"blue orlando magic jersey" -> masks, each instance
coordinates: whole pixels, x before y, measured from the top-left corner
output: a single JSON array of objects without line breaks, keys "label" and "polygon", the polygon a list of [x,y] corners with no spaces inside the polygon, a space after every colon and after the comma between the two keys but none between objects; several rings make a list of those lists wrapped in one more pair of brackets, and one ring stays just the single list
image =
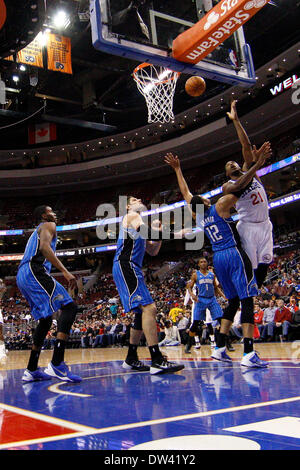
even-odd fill
[{"label": "blue orlando magic jersey", "polygon": [[146,240],[135,230],[131,228],[124,228],[121,223],[119,237],[118,237],[116,253],[114,258],[114,262],[119,261],[127,261],[133,263],[142,269],[142,265],[145,253],[146,247]]},{"label": "blue orlando magic jersey", "polygon": [[211,205],[206,211],[205,209],[204,218],[201,222],[205,232],[210,241],[214,252],[219,251],[238,246],[240,246],[240,239],[236,227],[235,223],[231,217],[226,219],[219,216],[216,210],[215,205]]},{"label": "blue orlando magic jersey", "polygon": [[[26,245],[25,251],[21,262],[19,268],[24,265],[28,263],[33,263],[43,265],[48,273],[50,273],[52,267],[51,263],[47,260],[45,258],[39,250],[40,244],[40,240],[38,231],[42,224],[40,224],[34,231],[30,237]],[[55,235],[51,242],[51,248],[55,253],[56,248],[57,238]]]},{"label": "blue orlando magic jersey", "polygon": [[214,274],[209,271],[206,276],[198,270],[197,273],[197,282],[196,280],[197,291],[198,297],[210,297],[208,298],[214,297]]}]

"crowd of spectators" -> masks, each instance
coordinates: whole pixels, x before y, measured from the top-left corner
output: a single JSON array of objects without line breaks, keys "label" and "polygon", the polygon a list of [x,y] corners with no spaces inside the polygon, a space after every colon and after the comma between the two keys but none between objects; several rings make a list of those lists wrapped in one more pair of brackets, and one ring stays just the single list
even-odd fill
[{"label": "crowd of spectators", "polygon": [[[44,202],[52,206],[58,214],[60,225],[71,224],[95,220],[97,207],[102,203],[111,203],[118,209],[118,196],[132,193],[132,183],[109,188],[104,191],[95,190],[64,193],[47,196]],[[21,228],[28,229],[32,228],[32,214],[35,207],[41,204],[40,197],[33,197],[15,198],[11,197],[2,199],[0,203],[0,229],[17,229]],[[215,188],[225,182],[224,164],[230,159],[241,161],[241,152],[230,157],[218,160],[213,165],[209,164],[185,171],[185,177],[192,191],[202,193]],[[177,190],[177,182],[175,176],[171,175],[166,179],[164,176],[134,184],[134,195],[143,200],[147,206],[154,198],[156,202],[174,202],[181,197]],[[275,138],[271,141],[273,154],[271,162],[277,161],[292,155],[300,150],[299,137],[299,130],[296,128]],[[297,178],[290,178],[288,188],[284,185],[280,190],[267,186],[266,190],[270,199],[299,189],[299,183]]]},{"label": "crowd of spectators", "polygon": [[[268,277],[259,294],[255,299],[255,341],[289,341],[300,336],[300,250],[294,250],[280,256],[276,255],[270,267]],[[70,333],[68,348],[99,348],[122,347],[128,344],[133,319],[130,314],[125,314],[119,301],[118,294],[110,272],[100,274],[93,287],[78,294],[77,300],[79,311]],[[178,259],[181,268],[162,279],[154,276],[155,268],[152,264],[146,264],[145,272],[148,288],[157,307],[157,329],[161,346],[174,346],[186,343],[191,319],[192,304],[185,305],[186,284],[196,266],[197,260],[189,254],[184,254]],[[17,289],[11,297],[5,296],[1,306],[5,324],[5,337],[7,349],[30,349],[35,323],[31,317],[28,305]],[[240,310],[235,317],[230,333],[232,343],[243,340],[240,322]],[[47,349],[52,348],[55,338],[57,320],[55,316],[52,327],[48,334],[43,347]],[[201,338],[203,344],[209,344],[210,340],[204,323]],[[142,337],[141,344],[146,346],[146,339]],[[211,263],[210,253],[206,252],[209,262]]]}]

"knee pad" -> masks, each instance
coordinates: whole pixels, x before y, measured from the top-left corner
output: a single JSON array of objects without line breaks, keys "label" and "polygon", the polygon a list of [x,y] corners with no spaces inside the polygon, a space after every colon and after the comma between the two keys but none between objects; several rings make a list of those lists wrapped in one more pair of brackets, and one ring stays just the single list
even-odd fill
[{"label": "knee pad", "polygon": [[136,330],[141,331],[142,329],[142,313],[140,313],[136,312],[135,315],[133,325],[133,329]]},{"label": "knee pad", "polygon": [[61,312],[57,325],[57,331],[68,335],[70,332],[71,327],[75,319],[77,312],[77,305],[73,302],[71,302],[61,308]]},{"label": "knee pad", "polygon": [[252,297],[248,298],[246,298],[241,300],[241,324],[246,323],[250,324],[254,324],[254,302]]},{"label": "knee pad", "polygon": [[234,298],[229,300],[229,302],[228,306],[224,309],[223,316],[222,318],[227,320],[233,322],[234,317],[239,307],[240,301],[241,300],[237,297]]},{"label": "knee pad", "polygon": [[52,323],[52,316],[49,317],[40,319],[36,328],[33,334],[33,344],[38,347],[40,348],[43,346],[44,340],[47,334],[51,327]]}]

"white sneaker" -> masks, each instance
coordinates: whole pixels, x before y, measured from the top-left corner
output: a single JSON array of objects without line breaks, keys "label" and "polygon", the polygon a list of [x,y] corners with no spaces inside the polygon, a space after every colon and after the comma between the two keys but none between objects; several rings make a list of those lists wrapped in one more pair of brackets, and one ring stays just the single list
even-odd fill
[{"label": "white sneaker", "polygon": [[0,361],[3,361],[7,359],[7,356],[5,347],[1,347],[3,348],[0,348]]},{"label": "white sneaker", "polygon": [[200,349],[201,347],[200,343],[197,343],[194,347],[194,349]]},{"label": "white sneaker", "polygon": [[232,363],[232,359],[227,355],[226,351],[226,347],[221,347],[223,348],[215,348],[212,355],[211,354],[211,358],[222,362]]},{"label": "white sneaker", "polygon": [[249,353],[244,355],[241,361],[240,365],[245,367],[252,368],[265,368],[268,366],[268,362],[261,360],[258,355],[256,351],[253,351]]}]

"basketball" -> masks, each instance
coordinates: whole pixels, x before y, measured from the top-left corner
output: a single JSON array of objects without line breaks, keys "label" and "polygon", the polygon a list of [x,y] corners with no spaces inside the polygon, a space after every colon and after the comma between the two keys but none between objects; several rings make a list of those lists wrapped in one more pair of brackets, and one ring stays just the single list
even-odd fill
[{"label": "basketball", "polygon": [[186,81],[185,85],[185,89],[188,95],[195,97],[201,96],[205,91],[206,89],[206,83],[204,79],[202,77],[198,76],[192,76]]}]

